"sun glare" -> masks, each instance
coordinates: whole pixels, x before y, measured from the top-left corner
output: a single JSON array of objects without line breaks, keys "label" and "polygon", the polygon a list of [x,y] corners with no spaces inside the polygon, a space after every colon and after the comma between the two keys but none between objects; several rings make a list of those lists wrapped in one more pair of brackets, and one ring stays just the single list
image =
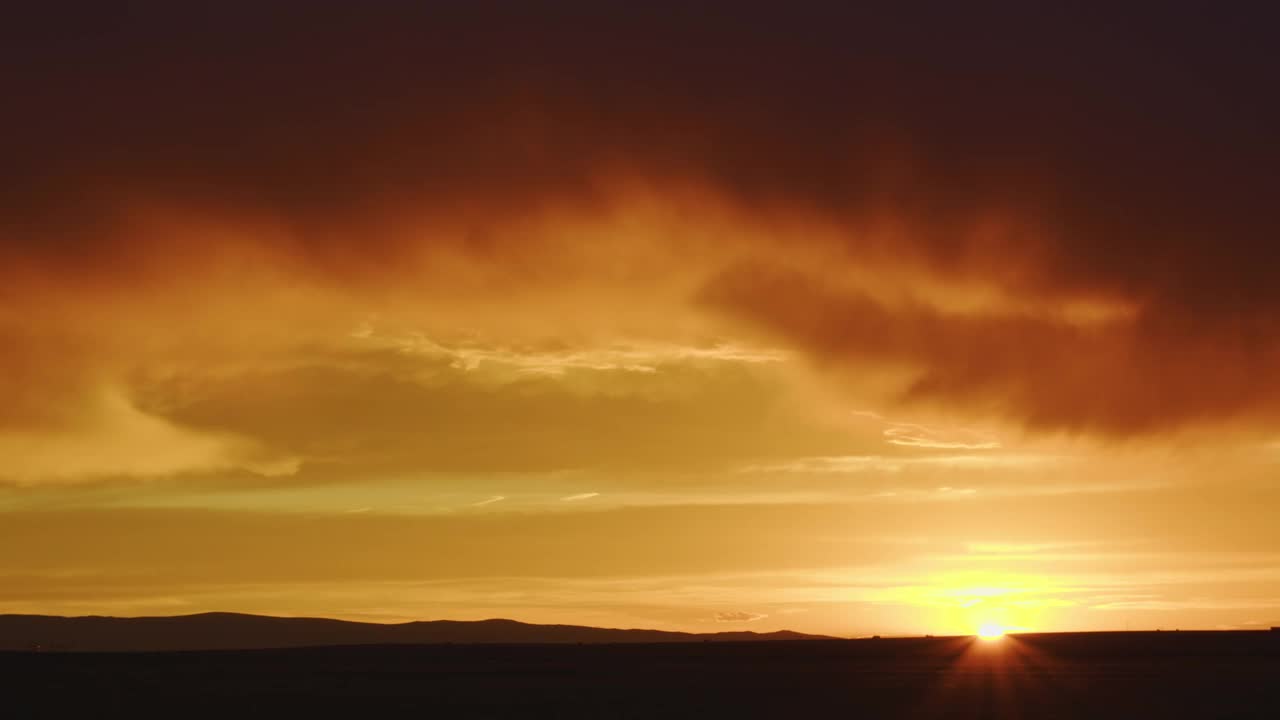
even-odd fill
[{"label": "sun glare", "polygon": [[978,627],[978,637],[984,640],[991,641],[997,640],[1001,638],[1005,635],[1005,627],[994,623],[984,623]]}]

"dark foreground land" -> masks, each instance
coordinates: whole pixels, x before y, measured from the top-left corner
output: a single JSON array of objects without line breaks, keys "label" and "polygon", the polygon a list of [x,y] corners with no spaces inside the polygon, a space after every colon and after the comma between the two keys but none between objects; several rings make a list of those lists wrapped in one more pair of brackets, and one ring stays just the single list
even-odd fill
[{"label": "dark foreground land", "polygon": [[158,653],[0,653],[0,716],[12,718],[157,714],[172,716],[346,714],[365,717],[409,711],[429,717],[605,718],[736,717],[806,718],[838,713],[844,717],[1065,718],[1280,718],[1280,632],[1163,632],[1015,636],[992,642],[947,638],[736,643],[384,646]]}]

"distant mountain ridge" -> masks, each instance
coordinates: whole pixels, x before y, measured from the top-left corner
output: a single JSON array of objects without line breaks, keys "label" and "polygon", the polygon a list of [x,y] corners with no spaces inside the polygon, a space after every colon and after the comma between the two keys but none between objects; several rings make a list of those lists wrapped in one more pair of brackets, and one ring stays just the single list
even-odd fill
[{"label": "distant mountain ridge", "polygon": [[640,629],[616,629],[566,625],[538,625],[503,619],[472,621],[443,620],[385,624],[318,618],[297,618],[214,612],[190,615],[130,618],[99,616],[0,615],[0,650],[126,651],[226,650],[361,645],[424,644],[522,644],[728,642],[835,639],[783,630],[767,633],[744,631],[693,633]]}]

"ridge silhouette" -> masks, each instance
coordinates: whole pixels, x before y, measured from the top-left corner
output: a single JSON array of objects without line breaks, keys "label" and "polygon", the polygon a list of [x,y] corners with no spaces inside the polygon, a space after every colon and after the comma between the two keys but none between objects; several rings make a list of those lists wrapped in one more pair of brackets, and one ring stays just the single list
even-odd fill
[{"label": "ridge silhouette", "polygon": [[383,624],[320,618],[277,617],[225,612],[212,612],[189,615],[147,617],[0,615],[0,650],[117,651],[225,650],[364,645],[427,644],[659,643],[707,641],[732,642],[820,639],[833,638],[787,631],[768,632],[739,631],[692,633],[646,629],[619,629],[569,625],[539,625],[504,619],[469,621],[441,620]]}]

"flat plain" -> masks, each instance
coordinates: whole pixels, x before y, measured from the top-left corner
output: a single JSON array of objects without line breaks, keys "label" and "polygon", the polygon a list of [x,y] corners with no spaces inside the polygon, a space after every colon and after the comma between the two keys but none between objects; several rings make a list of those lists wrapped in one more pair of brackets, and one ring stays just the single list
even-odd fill
[{"label": "flat plain", "polygon": [[845,717],[1056,718],[1280,718],[1280,632],[1183,632],[1044,634],[1014,635],[989,642],[969,637],[945,637],[722,643],[499,645],[450,644],[305,648],[238,651],[108,653],[0,652],[0,677],[5,687],[0,712],[7,717],[61,716],[71,714],[259,715],[424,713],[432,717],[608,718],[705,717],[816,717],[836,712]]}]

